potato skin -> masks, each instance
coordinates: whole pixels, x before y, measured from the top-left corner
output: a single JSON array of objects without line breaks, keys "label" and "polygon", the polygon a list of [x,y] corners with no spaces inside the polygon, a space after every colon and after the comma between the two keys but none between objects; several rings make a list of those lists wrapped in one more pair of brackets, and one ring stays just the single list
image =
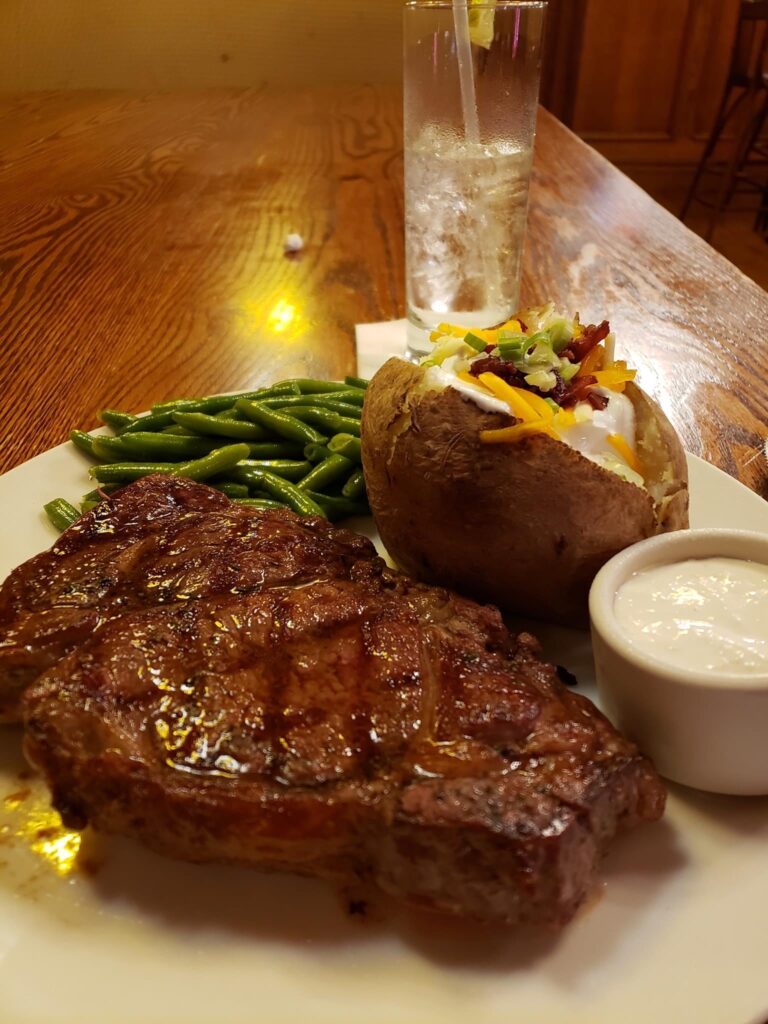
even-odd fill
[{"label": "potato skin", "polygon": [[674,430],[659,409],[636,387],[630,397],[643,405],[637,421],[652,423],[651,435],[659,438],[658,462],[667,477],[660,485],[661,499],[587,460],[574,449],[544,434],[528,435],[511,444],[486,445],[478,439],[480,430],[504,425],[509,420],[501,414],[485,412],[454,389],[420,390],[424,369],[398,359],[390,359],[371,380],[364,401],[362,425],[362,456],[369,501],[383,543],[395,561],[410,575],[498,605],[504,611],[574,626],[587,624],[587,592],[597,570],[620,549],[655,533],[687,526],[687,479],[685,457]]}]

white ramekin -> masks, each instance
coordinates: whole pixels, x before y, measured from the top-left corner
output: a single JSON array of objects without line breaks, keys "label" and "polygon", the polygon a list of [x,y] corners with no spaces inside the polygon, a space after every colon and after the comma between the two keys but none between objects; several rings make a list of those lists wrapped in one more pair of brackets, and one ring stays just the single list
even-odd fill
[{"label": "white ramekin", "polygon": [[685,530],[650,538],[628,548],[612,558],[598,573],[590,590],[589,604],[597,682],[604,710],[621,731],[636,742],[666,778],[697,788],[720,793],[747,795],[768,794],[768,675],[750,676],[719,672],[700,672],[670,666],[629,640],[613,612],[617,591],[631,575],[641,569],[694,558],[722,557],[744,559],[768,565],[768,534],[726,529]]}]

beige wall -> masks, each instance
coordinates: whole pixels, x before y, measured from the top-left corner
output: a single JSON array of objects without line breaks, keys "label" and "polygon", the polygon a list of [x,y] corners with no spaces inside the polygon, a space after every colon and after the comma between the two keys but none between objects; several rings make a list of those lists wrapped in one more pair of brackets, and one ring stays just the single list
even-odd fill
[{"label": "beige wall", "polygon": [[210,86],[245,86],[267,82],[398,82],[401,72],[401,0],[0,0],[0,91],[90,88],[165,89]]}]

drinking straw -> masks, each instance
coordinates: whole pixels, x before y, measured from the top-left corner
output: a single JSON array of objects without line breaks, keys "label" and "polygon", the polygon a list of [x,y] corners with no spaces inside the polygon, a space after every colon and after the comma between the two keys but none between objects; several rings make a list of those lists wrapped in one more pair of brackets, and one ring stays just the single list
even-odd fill
[{"label": "drinking straw", "polygon": [[462,108],[465,136],[467,142],[471,145],[478,145],[480,140],[479,125],[473,69],[470,37],[468,4],[467,0],[453,0],[453,7]]},{"label": "drinking straw", "polygon": [[[469,19],[469,5],[472,0],[453,0],[453,10],[465,141],[471,152],[479,150],[480,140],[479,122],[473,68]],[[489,219],[483,190],[481,188],[475,212],[476,240],[481,256],[485,289],[485,309],[492,307],[494,297],[500,301],[502,292],[498,260],[494,259],[483,242],[483,234]]]}]

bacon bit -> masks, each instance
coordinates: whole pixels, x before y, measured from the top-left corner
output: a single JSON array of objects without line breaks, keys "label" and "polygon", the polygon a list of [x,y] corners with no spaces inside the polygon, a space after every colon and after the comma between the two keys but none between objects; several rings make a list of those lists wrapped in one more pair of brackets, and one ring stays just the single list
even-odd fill
[{"label": "bacon bit", "polygon": [[603,320],[600,325],[588,325],[583,328],[583,333],[578,337],[573,339],[560,355],[572,362],[579,362],[598,344],[605,339],[610,332],[609,321]]},{"label": "bacon bit", "polygon": [[[591,401],[592,395],[591,390],[597,383],[596,378],[591,375],[587,375],[580,377],[575,377],[570,383],[566,385],[560,397],[554,399],[558,404],[564,407],[574,405],[582,401]],[[596,395],[595,398],[604,398],[604,396]],[[604,408],[607,403],[607,399],[604,405],[599,407]],[[592,408],[597,408],[594,404]]]},{"label": "bacon bit", "polygon": [[469,373],[473,376],[478,377],[484,373],[492,373],[511,385],[525,389],[530,390],[525,381],[524,375],[517,370],[512,363],[506,362],[499,357],[487,356],[474,362],[469,366]]},{"label": "bacon bit", "polygon": [[587,400],[594,410],[599,411],[605,409],[608,404],[608,400],[607,396],[591,391],[587,396]]},{"label": "bacon bit", "polygon": [[547,397],[555,401],[557,405],[562,405],[562,398],[566,391],[566,384],[558,370],[555,368],[554,373],[556,381],[555,386],[547,393]]}]

